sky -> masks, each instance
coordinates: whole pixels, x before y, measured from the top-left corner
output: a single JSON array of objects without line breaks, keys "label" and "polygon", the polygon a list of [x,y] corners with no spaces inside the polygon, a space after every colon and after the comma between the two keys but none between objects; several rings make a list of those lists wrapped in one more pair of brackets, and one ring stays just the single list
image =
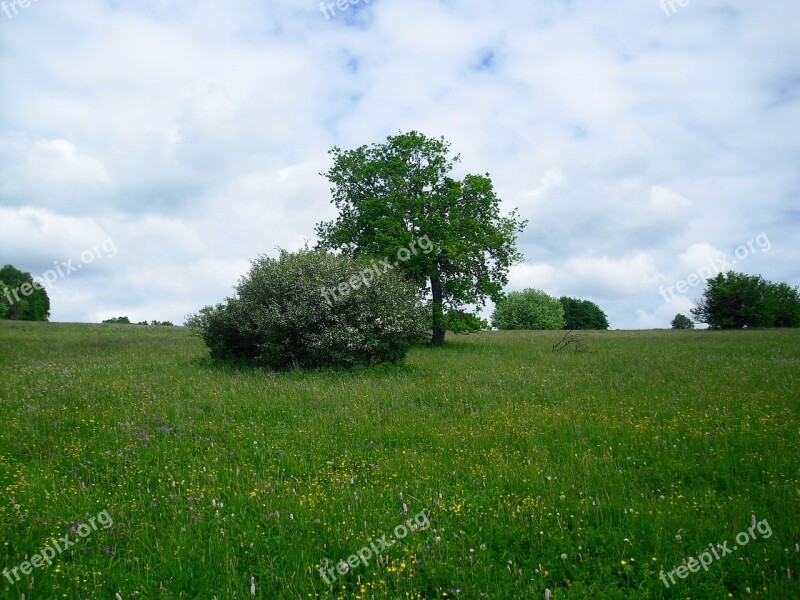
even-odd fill
[{"label": "sky", "polygon": [[390,135],[413,130],[449,141],[461,158],[454,175],[490,174],[505,213],[516,207],[529,224],[517,241],[525,262],[510,268],[508,291],[534,288],[595,301],[607,314],[613,329],[662,328],[702,296],[704,278],[731,269],[800,286],[800,37],[798,0],[525,0],[339,0],[344,10],[312,0],[128,0],[0,0],[0,260],[48,281],[52,321],[96,322],[115,316],[182,323],[186,315],[228,297],[255,258],[315,243],[315,224],[336,217],[327,179],[320,175],[332,165],[328,150],[383,142]]}]

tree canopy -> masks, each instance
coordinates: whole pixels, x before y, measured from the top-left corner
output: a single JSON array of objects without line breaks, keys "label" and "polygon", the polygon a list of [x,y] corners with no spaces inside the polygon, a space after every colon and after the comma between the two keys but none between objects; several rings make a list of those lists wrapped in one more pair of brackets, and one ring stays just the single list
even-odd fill
[{"label": "tree canopy", "polygon": [[[402,270],[432,301],[432,345],[442,345],[447,324],[445,307],[457,310],[469,304],[484,306],[487,297],[495,301],[502,297],[509,267],[523,258],[516,248],[516,237],[526,224],[513,210],[507,217],[500,214],[500,203],[489,175],[467,175],[460,181],[449,176],[460,156],[450,156],[450,144],[443,139],[433,139],[415,131],[388,137],[385,143],[345,150],[337,147],[330,150],[334,163],[325,175],[331,183],[332,201],[339,210],[338,219],[316,225],[320,246],[353,256],[390,257],[396,267]],[[408,252],[423,236],[432,243],[432,251],[412,254]]]},{"label": "tree canopy", "polygon": [[674,318],[671,323],[672,330],[673,329],[681,330],[692,329],[695,327],[694,323],[688,316],[678,313]]},{"label": "tree canopy", "polygon": [[702,297],[691,311],[697,322],[706,323],[711,329],[738,329],[746,327],[800,327],[800,292],[785,283],[775,283],[765,280],[759,275],[750,275],[729,271],[706,280],[706,287]]},{"label": "tree canopy", "polygon": [[520,292],[511,292],[504,298],[497,302],[495,310],[492,316],[492,324],[497,328],[503,330],[549,330],[564,329],[564,310],[560,301],[540,290],[530,288]]},{"label": "tree canopy", "polygon": [[564,311],[564,330],[605,330],[609,328],[609,323],[606,315],[597,304],[591,301],[562,296],[559,300],[563,307]]},{"label": "tree canopy", "polygon": [[34,280],[30,273],[24,272],[10,265],[5,265],[0,271],[0,282],[5,285],[0,286],[0,292],[4,296],[0,304],[4,304],[5,308],[0,308],[0,318],[6,318],[14,320],[47,321],[50,315],[50,301],[46,291],[40,282]]}]

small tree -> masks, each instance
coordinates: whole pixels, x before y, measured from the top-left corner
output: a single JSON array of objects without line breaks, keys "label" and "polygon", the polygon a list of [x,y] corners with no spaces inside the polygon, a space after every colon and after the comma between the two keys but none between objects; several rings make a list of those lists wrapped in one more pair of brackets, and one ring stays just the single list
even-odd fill
[{"label": "small tree", "polygon": [[564,310],[562,305],[559,301],[540,290],[534,289],[527,289],[521,292],[512,292],[498,302],[492,317],[492,324],[499,329],[506,330],[545,330],[564,329]]},{"label": "small tree", "polygon": [[605,330],[609,328],[609,323],[606,315],[597,304],[588,300],[583,300],[562,296],[559,300],[564,309],[564,329],[569,330]]},{"label": "small tree", "polygon": [[693,329],[695,326],[693,321],[688,317],[680,313],[675,316],[671,323],[672,329],[681,330]]},{"label": "small tree", "polygon": [[250,273],[237,284],[235,297],[215,307],[206,307],[186,321],[204,340],[214,358],[246,360],[273,369],[284,369],[295,365],[310,368],[402,361],[412,344],[424,338],[426,327],[425,316],[416,287],[397,271],[391,270],[375,275],[369,262],[306,249],[295,253],[282,251],[277,259],[262,257],[253,262]]}]

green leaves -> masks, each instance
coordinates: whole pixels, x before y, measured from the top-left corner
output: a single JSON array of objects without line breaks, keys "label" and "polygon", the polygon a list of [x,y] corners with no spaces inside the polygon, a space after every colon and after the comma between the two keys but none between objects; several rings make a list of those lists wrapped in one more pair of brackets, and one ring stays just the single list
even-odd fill
[{"label": "green leaves", "polygon": [[564,296],[558,299],[564,308],[564,329],[569,330],[605,330],[609,328],[609,323],[607,317],[597,304],[588,300],[581,300]]},{"label": "green leaves", "polygon": [[340,251],[346,255],[374,257],[393,256],[421,236],[428,236],[436,248],[434,253],[417,255],[399,266],[422,293],[433,297],[433,338],[435,345],[443,341],[445,306],[457,310],[468,304],[484,305],[486,298],[499,299],[505,286],[509,267],[523,258],[516,248],[516,237],[528,222],[518,219],[516,211],[505,217],[501,215],[498,198],[489,175],[467,175],[461,182],[449,176],[460,156],[450,156],[450,144],[442,138],[434,139],[413,131],[389,137],[385,143],[345,150],[337,147],[330,151],[335,163],[325,175],[331,183],[332,201],[340,211],[336,221],[319,223],[316,229],[320,247]]},{"label": "green leaves", "polygon": [[564,310],[560,301],[537,289],[527,289],[521,292],[511,292],[497,304],[492,317],[492,324],[500,330],[558,330],[564,328]]},{"label": "green leaves", "polygon": [[345,366],[401,361],[414,343],[420,340],[424,332],[425,320],[415,286],[406,280],[399,271],[371,261],[306,249],[295,253],[282,251],[278,259],[261,257],[255,261],[249,273],[237,286],[237,296],[215,307],[206,307],[186,321],[205,342],[215,359],[249,361],[277,370],[295,366],[306,367]]},{"label": "green leaves", "polygon": [[695,327],[694,323],[690,318],[685,315],[679,313],[675,317],[671,323],[672,329],[676,329],[683,330],[692,329]]},{"label": "green leaves", "polygon": [[0,283],[5,285],[0,291],[3,295],[3,300],[0,300],[0,318],[5,318],[17,320],[42,321],[47,321],[50,314],[50,301],[46,291],[39,282],[35,282],[30,273],[23,272],[10,265],[6,265],[0,271]]},{"label": "green leaves", "polygon": [[696,321],[708,324],[711,329],[738,329],[746,327],[800,327],[800,292],[785,283],[776,284],[765,280],[759,275],[753,276],[730,271],[707,280],[703,297],[691,311]]}]

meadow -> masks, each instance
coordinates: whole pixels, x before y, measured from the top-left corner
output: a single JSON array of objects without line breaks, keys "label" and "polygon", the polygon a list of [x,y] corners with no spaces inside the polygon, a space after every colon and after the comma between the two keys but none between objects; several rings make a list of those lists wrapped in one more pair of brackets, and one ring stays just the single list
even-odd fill
[{"label": "meadow", "polygon": [[[0,564],[1,598],[174,598],[535,599],[622,598],[800,598],[800,330],[595,332],[587,335],[589,352],[551,351],[559,332],[490,332],[448,339],[444,349],[414,348],[403,365],[343,372],[276,373],[212,364],[202,344],[184,328],[0,322]],[[659,575],[724,542],[718,560],[667,585]],[[10,572],[65,535],[77,543],[38,567]],[[372,549],[367,564],[340,565],[363,548]],[[113,525],[80,529],[105,510]]]}]

